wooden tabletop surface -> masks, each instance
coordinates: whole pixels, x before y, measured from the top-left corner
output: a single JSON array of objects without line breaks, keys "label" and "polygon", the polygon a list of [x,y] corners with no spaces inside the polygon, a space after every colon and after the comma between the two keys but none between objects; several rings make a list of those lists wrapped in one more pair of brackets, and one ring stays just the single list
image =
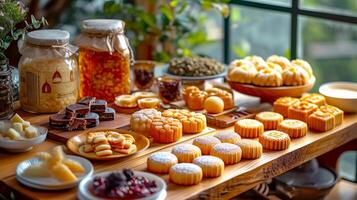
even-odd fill
[{"label": "wooden tabletop surface", "polygon": [[[167,195],[167,199],[229,199],[255,186],[263,181],[278,175],[291,169],[311,159],[327,152],[347,142],[357,138],[357,114],[346,114],[344,123],[331,131],[320,133],[309,132],[305,137],[297,139],[293,139],[289,148],[283,151],[268,151],[264,150],[263,156],[259,159],[253,160],[243,160],[237,164],[226,166],[224,174],[220,177],[216,178],[204,179],[200,184],[193,186],[179,186],[169,182],[168,175],[161,176],[166,182],[168,186]],[[5,151],[0,151],[0,176],[2,187],[13,191],[17,194],[26,197],[34,199],[76,199],[76,188],[69,190],[51,192],[36,190],[23,186],[16,181],[15,174],[15,170],[18,163],[24,160],[31,158],[36,152],[49,150],[60,143],[50,140],[46,140],[45,142],[37,146],[31,151],[25,153],[17,154],[6,153]],[[146,160],[150,153],[157,151],[170,151],[173,145],[169,145],[162,148],[152,147],[148,149],[149,153],[143,153],[113,161],[92,162],[96,172],[112,170],[118,170],[124,168],[131,168],[137,170],[146,170]],[[242,96],[238,98],[239,104],[255,106],[260,102],[255,98],[250,98],[246,96]],[[179,142],[185,143],[192,143],[193,137],[186,137]],[[30,115],[24,117],[29,121],[35,123]],[[219,130],[206,133],[206,135],[213,134]],[[42,115],[44,118],[48,115]],[[229,127],[228,130],[234,127]]]}]

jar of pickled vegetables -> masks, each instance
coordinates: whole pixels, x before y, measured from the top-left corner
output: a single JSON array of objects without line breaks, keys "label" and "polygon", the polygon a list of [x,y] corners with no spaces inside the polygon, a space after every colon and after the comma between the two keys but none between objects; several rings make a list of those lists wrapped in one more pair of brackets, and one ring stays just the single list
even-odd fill
[{"label": "jar of pickled vegetables", "polygon": [[67,31],[57,30],[38,30],[27,33],[25,40],[19,44],[19,49],[22,56],[19,63],[20,89],[20,99],[21,107],[26,111],[38,113],[52,113],[57,112],[63,109],[68,105],[76,102],[79,94],[79,73],[77,61],[75,54],[77,48],[69,44],[70,35]]},{"label": "jar of pickled vegetables", "polygon": [[82,33],[78,36],[76,43],[79,47],[80,89],[80,97],[91,96],[111,102],[113,102],[116,96],[130,93],[130,68],[132,56],[131,50],[127,39],[124,33],[124,22],[120,20],[95,19],[93,20],[84,20],[82,23]]}]

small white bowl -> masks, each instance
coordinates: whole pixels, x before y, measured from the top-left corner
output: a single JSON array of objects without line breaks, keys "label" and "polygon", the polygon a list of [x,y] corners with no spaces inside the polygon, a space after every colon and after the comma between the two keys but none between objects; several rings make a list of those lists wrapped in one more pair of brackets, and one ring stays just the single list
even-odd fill
[{"label": "small white bowl", "polygon": [[357,83],[351,82],[330,82],[332,83],[327,83],[320,86],[319,91],[322,95],[324,95],[328,104],[335,106],[345,111],[346,112],[357,112]]},{"label": "small white bowl", "polygon": [[[104,172],[96,174],[91,177],[88,177],[82,180],[79,185],[77,194],[77,198],[80,200],[102,200],[103,198],[94,195],[91,191],[91,185],[94,177],[99,177],[97,176],[103,177],[107,176],[113,172],[115,171],[107,171],[109,172]],[[161,178],[153,174],[145,172],[139,171],[134,171],[134,175],[137,176],[141,176],[145,177],[149,180],[154,180],[156,183],[158,187],[158,192],[155,193],[150,196],[142,198],[138,198],[137,200],[162,200],[166,198],[166,186],[167,188],[165,181]]]},{"label": "small white bowl", "polygon": [[0,148],[2,148],[10,152],[25,152],[30,150],[34,147],[33,146],[41,143],[46,139],[48,130],[47,128],[40,126],[33,126],[36,127],[38,129],[39,133],[39,134],[37,137],[20,140],[9,140],[2,138],[0,138]]}]

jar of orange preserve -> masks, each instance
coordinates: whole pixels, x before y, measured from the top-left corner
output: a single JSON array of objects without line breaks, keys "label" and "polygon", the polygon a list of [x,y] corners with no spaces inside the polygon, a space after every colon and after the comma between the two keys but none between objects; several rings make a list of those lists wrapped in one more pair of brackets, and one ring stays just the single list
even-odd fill
[{"label": "jar of orange preserve", "polygon": [[116,96],[130,93],[130,78],[131,50],[128,41],[124,33],[124,22],[120,20],[96,19],[92,20],[84,20],[82,23],[82,33],[76,38],[76,43],[79,47],[80,89],[80,97],[91,96],[106,100],[109,102],[113,102]]}]

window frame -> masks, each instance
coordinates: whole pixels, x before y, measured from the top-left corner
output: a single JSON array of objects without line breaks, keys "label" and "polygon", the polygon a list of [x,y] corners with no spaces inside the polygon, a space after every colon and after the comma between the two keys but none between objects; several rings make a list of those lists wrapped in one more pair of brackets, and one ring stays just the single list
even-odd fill
[{"label": "window frame", "polygon": [[[231,0],[229,5],[237,5],[273,11],[281,12],[290,14],[290,45],[291,59],[297,59],[298,44],[298,37],[299,25],[298,21],[300,16],[304,16],[340,22],[353,24],[357,24],[357,17],[348,15],[341,14],[337,14],[324,11],[319,11],[306,8],[301,8],[300,4],[301,0],[291,0],[291,5],[287,6],[282,5],[278,5],[271,3],[251,1],[249,0]],[[224,18],[223,28],[224,34],[223,44],[224,58],[224,62],[229,64],[230,58],[230,50],[231,46],[230,39],[230,22],[231,24],[230,16],[226,17],[228,18]]]}]

